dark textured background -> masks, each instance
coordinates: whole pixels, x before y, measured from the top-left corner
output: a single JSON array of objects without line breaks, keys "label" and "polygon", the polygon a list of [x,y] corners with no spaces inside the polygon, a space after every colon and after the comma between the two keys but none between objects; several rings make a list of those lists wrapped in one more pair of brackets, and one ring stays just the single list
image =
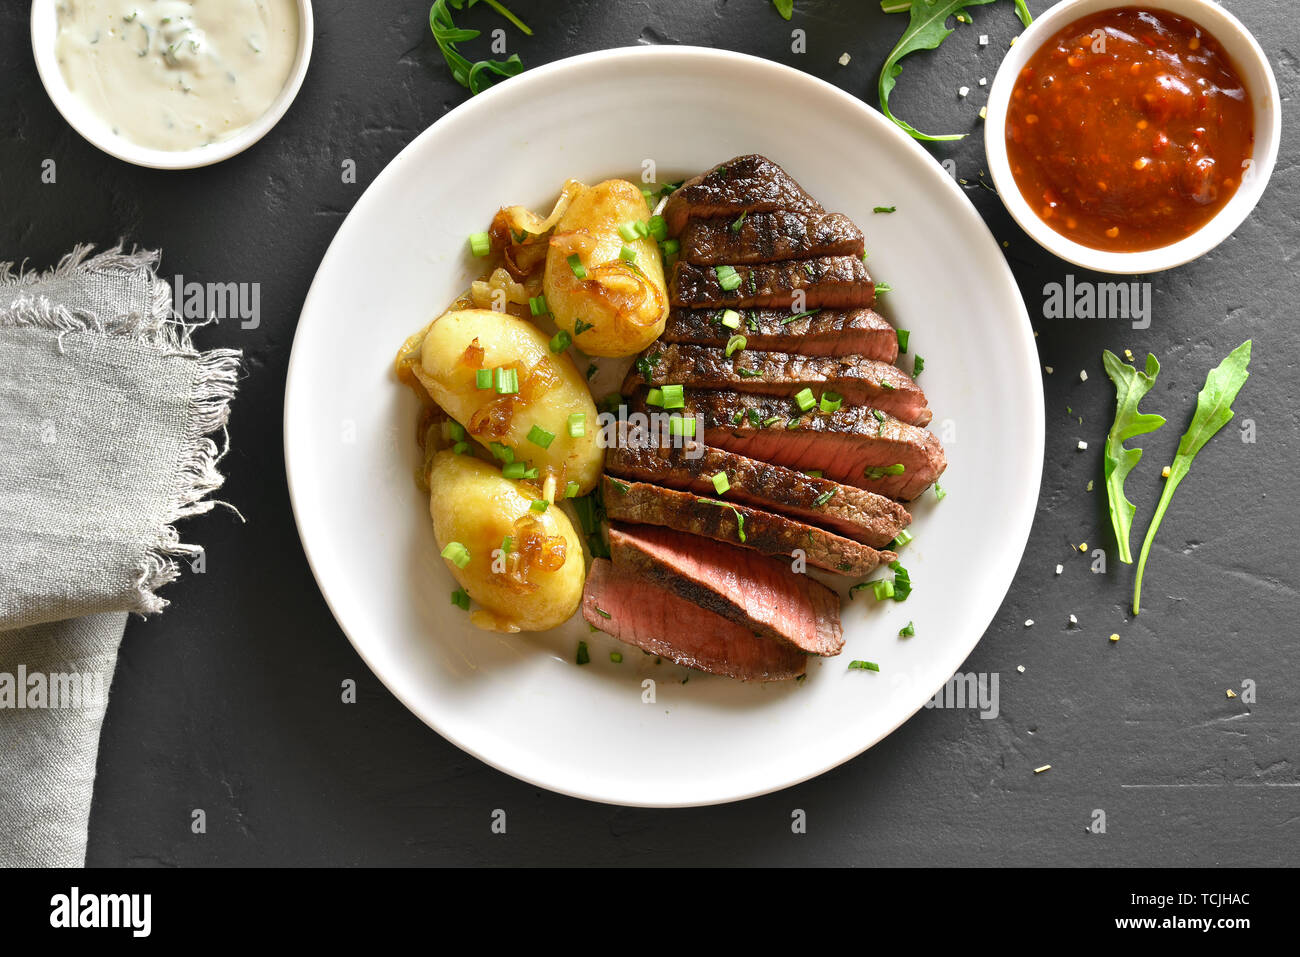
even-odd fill
[{"label": "dark textured background", "polygon": [[[76,242],[127,240],[165,250],[164,273],[196,280],[261,282],[263,324],[251,331],[231,322],[200,334],[201,344],[244,348],[247,372],[230,422],[227,497],[249,518],[245,526],[219,511],[181,529],[207,549],[207,569],[166,589],[173,606],[159,618],[129,624],[104,729],[88,856],[90,865],[522,863],[1138,864],[1287,864],[1300,836],[1300,693],[1296,680],[1297,404],[1296,252],[1300,206],[1296,102],[1300,29],[1288,2],[1229,0],[1270,56],[1283,94],[1284,134],[1279,164],[1260,207],[1229,241],[1198,262],[1154,278],[1154,322],[1140,333],[1123,321],[1036,321],[1046,389],[1047,449],[1038,520],[1012,591],[964,670],[1001,673],[1001,717],[982,721],[974,711],[923,711],[864,756],[803,786],[736,805],[669,812],[585,804],[522,784],[465,756],[405,711],[366,669],[331,618],[308,570],[294,530],[282,467],[282,386],[298,312],[318,262],[348,209],[393,155],[466,95],[449,77],[428,32],[425,0],[316,1],[316,48],[306,84],[286,118],[255,148],[214,168],[173,174],[137,169],[96,152],[63,123],[40,86],[30,53],[26,4],[8,1],[0,11],[0,256],[47,266]],[[824,78],[874,103],[876,74],[907,19],[883,15],[875,2],[797,0],[794,22],[781,21],[767,0],[517,1],[512,6],[537,32],[531,40],[511,31],[511,48],[530,66],[601,48],[640,43],[691,43],[761,54]],[[1206,371],[1247,336],[1255,339],[1253,374],[1236,405],[1238,418],[1203,451],[1164,523],[1148,568],[1143,616],[1129,621],[1130,568],[1093,575],[1071,544],[1109,545],[1103,493],[1084,490],[1097,474],[1114,394],[1098,363],[1102,348],[1156,352],[1165,368],[1144,408],[1169,415],[1171,424],[1143,441],[1149,459],[1129,483],[1140,536],[1160,491],[1157,467],[1170,459]],[[982,8],[938,53],[910,59],[892,105],[923,130],[973,130],[966,142],[935,147],[970,183],[967,194],[1002,241],[1033,316],[1040,316],[1044,283],[1062,279],[1067,268],[1032,245],[978,180],[985,162],[977,112],[1007,41],[1019,28],[1009,2]],[[1259,687],[1255,705],[1225,697],[1249,678]],[[339,703],[340,680],[353,677],[360,688],[356,706]],[[492,809],[508,810],[509,835],[489,833]],[[496,27],[491,10],[475,8],[463,25]],[[790,53],[791,27],[807,30],[808,53]],[[190,834],[191,809],[207,810],[208,834]],[[340,184],[340,162],[357,160],[358,185]],[[41,160],[57,160],[57,185],[40,184]],[[791,834],[791,809],[807,811],[808,834]],[[1107,834],[1088,834],[1094,808],[1107,812]],[[1240,441],[1241,418],[1255,419],[1258,442]]]}]

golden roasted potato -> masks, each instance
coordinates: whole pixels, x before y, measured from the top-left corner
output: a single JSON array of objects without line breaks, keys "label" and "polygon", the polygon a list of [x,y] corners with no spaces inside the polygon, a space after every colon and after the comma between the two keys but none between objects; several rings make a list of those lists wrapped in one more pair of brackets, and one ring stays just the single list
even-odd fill
[{"label": "golden roasted potato", "polygon": [[[547,336],[528,321],[492,310],[468,309],[445,313],[429,326],[420,349],[420,361],[410,369],[434,401],[464,426],[469,435],[487,448],[509,447],[513,460],[538,468],[538,485],[551,476],[562,491],[571,480],[578,483],[580,495],[594,489],[603,465],[603,451],[598,444],[597,412],[587,385],[568,355],[551,353]],[[503,383],[505,391],[498,391],[498,377],[503,373],[516,381]],[[484,371],[490,383],[486,388],[480,387],[479,373]]]},{"label": "golden roasted potato", "polygon": [[[668,313],[668,297],[661,254],[657,242],[651,237],[624,238],[618,230],[622,224],[648,220],[650,213],[638,186],[624,180],[609,180],[577,191],[551,237],[546,263],[543,287],[548,307],[557,325],[572,334],[575,345],[587,354],[597,356],[624,356],[638,353],[661,335]],[[620,259],[620,253],[625,246],[636,253],[633,262]]]},{"label": "golden roasted potato", "polygon": [[581,542],[566,514],[555,504],[538,513],[529,507],[541,497],[541,489],[529,482],[507,481],[494,465],[467,455],[443,451],[434,456],[429,475],[431,516],[438,545],[451,574],[479,607],[470,616],[476,626],[501,632],[540,631],[560,625],[574,614],[580,602],[585,579],[585,565]]}]

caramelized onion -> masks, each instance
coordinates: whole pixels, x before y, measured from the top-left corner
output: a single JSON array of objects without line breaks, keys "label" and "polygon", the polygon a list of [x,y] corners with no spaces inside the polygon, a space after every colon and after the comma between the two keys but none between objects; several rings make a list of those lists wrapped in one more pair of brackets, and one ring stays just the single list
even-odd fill
[{"label": "caramelized onion", "polygon": [[479,339],[475,337],[470,344],[464,351],[460,361],[465,365],[476,370],[482,368],[482,364],[485,352],[479,343]]},{"label": "caramelized onion", "polygon": [[475,410],[465,426],[469,433],[476,436],[485,436],[491,439],[499,439],[508,433],[513,417],[515,404],[513,395],[501,395]]},{"label": "caramelized onion", "polygon": [[639,328],[649,327],[658,322],[663,315],[664,297],[660,289],[634,264],[621,260],[613,260],[588,269],[589,278],[582,283],[591,294],[605,300],[615,311],[618,319]]}]

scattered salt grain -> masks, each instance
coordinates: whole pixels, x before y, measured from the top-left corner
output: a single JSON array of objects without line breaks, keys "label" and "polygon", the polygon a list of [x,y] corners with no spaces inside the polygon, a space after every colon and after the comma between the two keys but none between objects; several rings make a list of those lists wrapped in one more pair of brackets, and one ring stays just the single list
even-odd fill
[{"label": "scattered salt grain", "polygon": [[1070,625],[1077,625],[1078,621],[1077,617],[1073,614],[1069,615],[1069,621]]},{"label": "scattered salt grain", "polygon": [[1055,568],[1055,574],[1060,576],[1063,572],[1063,564],[1057,564]]},{"label": "scattered salt grain", "polygon": [[980,87],[986,86],[988,81],[986,77],[981,77],[978,82]]},{"label": "scattered salt grain", "polygon": [[979,35],[979,46],[987,46],[989,42],[989,35]]},{"label": "scattered salt grain", "polygon": [[987,107],[982,106],[978,114],[980,119],[983,120],[987,118]]},{"label": "scattered salt grain", "polygon": [[848,52],[845,52],[839,57],[838,61],[841,66],[847,66],[852,58]]},{"label": "scattered salt grain", "polygon": [[1045,365],[1044,368],[1046,373],[1050,375],[1054,373],[1054,367]]},{"label": "scattered salt grain", "polygon": [[1016,670],[1020,673],[1024,673],[1026,668],[1022,665],[1018,665]]},{"label": "scattered salt grain", "polygon": [[1078,443],[1078,450],[1082,451],[1088,449],[1088,442],[1081,440]]},{"label": "scattered salt grain", "polygon": [[1025,627],[1031,627],[1035,624],[1033,619],[1026,619],[1024,623]]},{"label": "scattered salt grain", "polygon": [[958,95],[961,97],[965,97],[969,94],[970,90],[968,86],[961,86],[958,90]]},{"label": "scattered salt grain", "polygon": [[1086,370],[1081,370],[1079,376],[1081,382],[1087,382],[1088,376]]}]

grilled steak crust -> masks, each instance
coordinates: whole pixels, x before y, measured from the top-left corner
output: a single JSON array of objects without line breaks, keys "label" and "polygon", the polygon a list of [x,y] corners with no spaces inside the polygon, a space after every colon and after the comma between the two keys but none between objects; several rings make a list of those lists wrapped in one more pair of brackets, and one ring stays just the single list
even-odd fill
[{"label": "grilled steak crust", "polygon": [[[648,373],[637,372],[635,365],[622,386],[627,393],[646,380],[651,385],[679,383],[699,389],[725,389],[739,392],[791,397],[807,387],[818,397],[827,390],[837,393],[849,404],[869,405],[910,424],[925,426],[933,418],[924,394],[911,377],[891,364],[854,356],[807,356],[776,352],[741,350],[728,359],[723,348],[686,344],[655,344],[642,353]],[[789,411],[797,411],[791,403]]]},{"label": "grilled steak crust", "polygon": [[700,446],[698,458],[690,458],[685,448],[642,449],[638,448],[613,448],[606,451],[606,471],[616,476],[715,497],[718,493],[712,479],[719,473],[725,474],[729,483],[724,498],[800,519],[877,549],[887,545],[912,521],[905,507],[878,494],[711,447]]},{"label": "grilled steak crust", "polygon": [[846,255],[861,258],[865,249],[864,235],[845,215],[837,213],[821,215],[780,210],[771,212],[745,212],[742,217],[723,217],[688,221],[680,236],[682,257],[685,261],[702,265],[749,264],[816,257]]},{"label": "grilled steak crust", "polygon": [[822,309],[801,314],[793,320],[790,310],[752,308],[744,311],[740,328],[731,329],[722,325],[720,319],[724,309],[689,309],[677,308],[672,310],[660,341],[724,347],[731,335],[741,334],[746,337],[748,350],[788,352],[806,355],[857,355],[891,364],[898,358],[897,332],[889,322],[871,309],[863,308],[847,310]]},{"label": "grilled steak crust", "polygon": [[673,271],[670,283],[670,297],[673,306],[700,307],[789,307],[795,300],[795,290],[803,290],[805,309],[871,307],[875,301],[875,287],[863,261],[855,256],[826,256],[795,261],[735,266],[741,284],[731,290],[723,290],[717,272],[717,267],[678,262]]},{"label": "grilled steak crust", "polygon": [[809,576],[793,572],[787,563],[704,538],[649,525],[610,527],[609,537],[613,566],[688,600],[759,635],[787,642],[804,652],[828,657],[839,653],[844,642],[840,618],[840,599],[832,590]]},{"label": "grilled steak crust", "polygon": [[670,196],[662,211],[670,235],[678,236],[689,218],[734,217],[745,211],[752,213],[786,210],[815,215],[824,213],[822,207],[782,168],[767,158],[755,153],[736,157],[688,180]]},{"label": "grilled steak crust", "polygon": [[[685,414],[703,416],[703,440],[711,445],[759,460],[802,471],[821,470],[826,478],[910,502],[937,480],[947,466],[939,440],[927,430],[907,424],[864,406],[846,406],[831,414],[815,412],[795,417],[788,400],[724,391],[687,390]],[[630,403],[633,410],[646,412],[643,387]],[[882,470],[904,466],[901,473],[889,474]]]},{"label": "grilled steak crust", "polygon": [[789,643],[755,635],[744,627],[634,575],[615,569],[608,559],[594,560],[586,578],[582,603],[583,617],[595,628],[646,651],[686,667],[741,680],[781,680],[793,678],[805,672],[807,656]]},{"label": "grilled steak crust", "polygon": [[775,557],[788,558],[796,548],[805,552],[807,563],[826,570],[856,577],[867,576],[879,566],[898,559],[892,551],[879,551],[846,538],[786,517],[714,498],[703,500],[695,495],[640,482],[626,482],[606,476],[602,480],[602,500],[610,520],[665,526],[680,531],[735,544]]}]

